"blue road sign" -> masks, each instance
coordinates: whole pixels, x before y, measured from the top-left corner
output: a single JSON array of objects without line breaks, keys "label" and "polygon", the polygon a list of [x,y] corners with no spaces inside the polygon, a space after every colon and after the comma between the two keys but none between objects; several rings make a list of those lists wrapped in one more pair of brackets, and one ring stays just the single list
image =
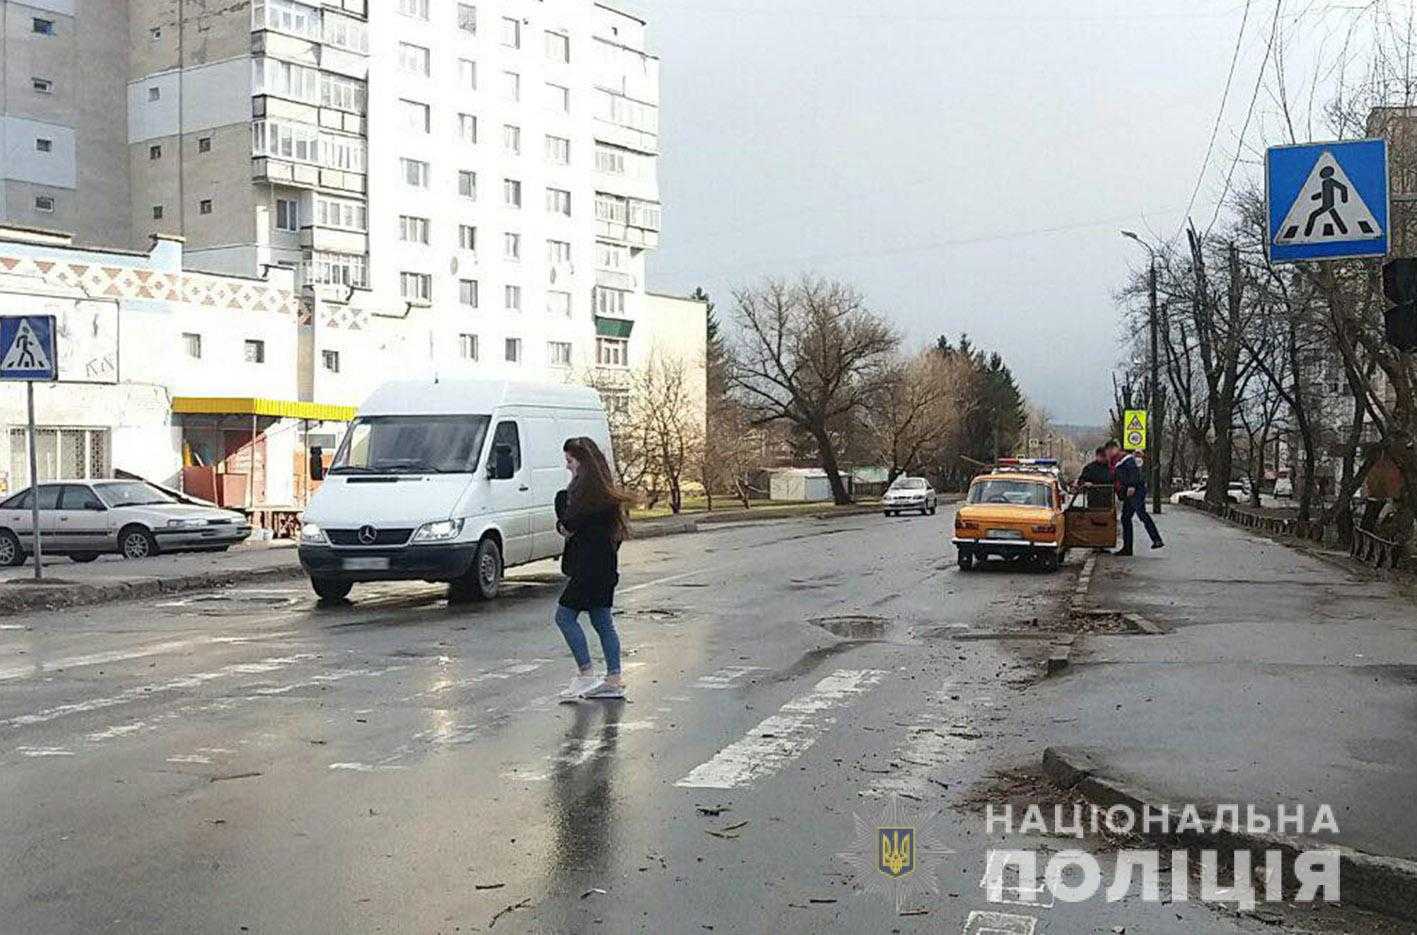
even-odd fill
[{"label": "blue road sign", "polygon": [[1382,139],[1361,140],[1273,147],[1266,152],[1267,247],[1272,261],[1279,262],[1385,256],[1389,249],[1389,185],[1386,141]]},{"label": "blue road sign", "polygon": [[5,316],[0,318],[0,380],[17,381],[54,381],[58,379],[55,316]]}]

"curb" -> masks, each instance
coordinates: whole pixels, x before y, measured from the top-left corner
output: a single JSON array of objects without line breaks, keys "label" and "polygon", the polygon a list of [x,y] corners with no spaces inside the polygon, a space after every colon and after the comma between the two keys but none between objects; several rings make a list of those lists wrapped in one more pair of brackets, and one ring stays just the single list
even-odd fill
[{"label": "curb", "polygon": [[1162,635],[1172,632],[1171,627],[1163,623],[1151,620],[1137,613],[1096,607],[1087,595],[1099,560],[1096,552],[1088,557],[1070,602],[1068,612],[1070,617],[1118,617],[1132,630],[1147,635]]},{"label": "curb", "polygon": [[303,576],[304,572],[298,563],[289,565],[183,575],[171,578],[142,578],[95,584],[70,583],[61,589],[23,584],[6,585],[0,592],[0,616],[16,615],[28,612],[56,610],[226,587],[238,584],[282,580]]},{"label": "curb", "polygon": [[[1417,861],[1374,855],[1324,840],[1235,830],[1219,830],[1214,811],[1198,806],[1204,830],[1179,834],[1141,834],[1146,840],[1159,844],[1184,846],[1188,850],[1208,848],[1250,852],[1252,868],[1263,867],[1266,850],[1280,850],[1286,883],[1293,880],[1294,860],[1304,851],[1317,848],[1339,852],[1342,903],[1410,921],[1417,921]],[[1185,805],[1167,802],[1143,789],[1100,775],[1101,765],[1087,750],[1067,747],[1047,747],[1041,760],[1044,773],[1054,784],[1100,806],[1124,805],[1136,815],[1148,808],[1168,807],[1174,815]]]}]

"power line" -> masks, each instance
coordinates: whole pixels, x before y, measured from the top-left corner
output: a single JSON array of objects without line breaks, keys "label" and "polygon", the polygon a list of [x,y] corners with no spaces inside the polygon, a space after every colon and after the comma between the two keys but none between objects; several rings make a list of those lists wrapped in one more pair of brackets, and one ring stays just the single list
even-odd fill
[{"label": "power line", "polygon": [[[1183,227],[1189,217],[1205,177],[1225,111],[1240,53],[1251,7],[1252,0],[1246,0],[1241,23],[1237,36],[1220,103],[1204,157],[1193,190],[1182,218]],[[1178,229],[1177,236],[1181,233]]]},{"label": "power line", "polygon": [[1253,93],[1237,143],[1234,158],[1227,173],[1224,187],[1216,204],[1212,219],[1206,230],[1207,237],[1216,223],[1230,189],[1234,173],[1240,158],[1267,67],[1274,48],[1283,0],[1275,0],[1275,13],[1264,57],[1259,68]]}]

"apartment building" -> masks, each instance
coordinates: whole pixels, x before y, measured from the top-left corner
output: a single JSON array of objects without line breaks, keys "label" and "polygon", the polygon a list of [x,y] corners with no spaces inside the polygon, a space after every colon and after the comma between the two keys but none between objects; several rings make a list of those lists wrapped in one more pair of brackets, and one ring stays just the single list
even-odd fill
[{"label": "apartment building", "polygon": [[258,278],[270,267],[292,268],[304,308],[297,355],[301,399],[344,404],[357,401],[388,374],[511,375],[531,379],[577,379],[591,367],[629,367],[628,340],[645,308],[645,261],[658,241],[658,60],[647,52],[644,21],[592,0],[0,0],[5,47],[4,192],[0,221],[73,233],[77,242],[143,250],[153,235],[182,237],[186,263],[195,270]]}]

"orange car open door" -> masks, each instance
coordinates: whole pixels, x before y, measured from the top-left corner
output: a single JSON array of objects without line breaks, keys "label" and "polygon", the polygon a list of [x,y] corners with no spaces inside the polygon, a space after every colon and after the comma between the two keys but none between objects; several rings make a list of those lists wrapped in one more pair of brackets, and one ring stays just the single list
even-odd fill
[{"label": "orange car open door", "polygon": [[1112,548],[1117,544],[1118,524],[1115,506],[1115,490],[1110,484],[1097,485],[1081,485],[1075,490],[1065,513],[1065,530],[1064,547],[1069,548]]}]

